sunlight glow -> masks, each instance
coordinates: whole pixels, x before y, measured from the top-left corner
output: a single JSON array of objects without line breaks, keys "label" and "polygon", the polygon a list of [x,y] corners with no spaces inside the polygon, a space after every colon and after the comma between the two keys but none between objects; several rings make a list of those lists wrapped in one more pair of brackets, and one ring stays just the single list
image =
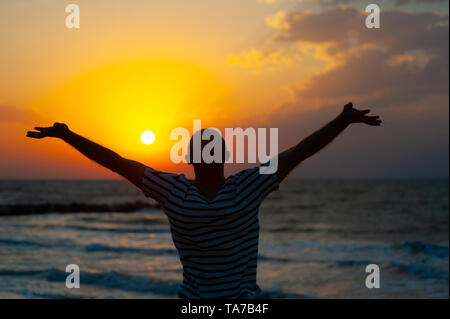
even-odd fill
[{"label": "sunlight glow", "polygon": [[[201,118],[206,125],[219,126],[232,110],[233,104],[227,100],[227,87],[211,73],[198,65],[185,62],[161,60],[151,61],[124,61],[97,68],[73,78],[35,102],[31,108],[36,114],[40,114],[44,118],[43,122],[51,122],[55,119],[65,119],[70,128],[118,152],[138,160],[152,158],[153,164],[157,160],[166,161],[173,143],[169,138],[171,130],[177,127],[191,127],[192,119]],[[158,139],[140,136],[149,128]],[[145,146],[152,144],[151,149]]]}]

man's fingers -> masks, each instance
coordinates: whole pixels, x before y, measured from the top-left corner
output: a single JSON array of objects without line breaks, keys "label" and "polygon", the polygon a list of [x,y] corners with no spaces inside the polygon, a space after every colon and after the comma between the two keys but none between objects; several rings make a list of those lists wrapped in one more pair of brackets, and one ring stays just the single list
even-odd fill
[{"label": "man's fingers", "polygon": [[382,121],[378,119],[369,119],[363,122],[367,124],[369,125],[378,126],[380,126],[382,122]]},{"label": "man's fingers", "polygon": [[26,136],[31,138],[35,138],[40,139],[44,137],[44,135],[40,132],[38,132],[28,131]]},{"label": "man's fingers", "polygon": [[34,129],[41,132],[46,129],[49,129],[46,127],[34,127]]},{"label": "man's fingers", "polygon": [[371,122],[380,122],[382,121],[378,118],[369,118],[364,121]]},{"label": "man's fingers", "polygon": [[363,122],[368,123],[382,122],[381,121],[380,116],[364,116],[363,118]]},{"label": "man's fingers", "polygon": [[370,111],[370,109],[365,109],[367,110],[362,110],[360,111],[362,115],[368,114]]},{"label": "man's fingers", "polygon": [[381,118],[378,116],[364,116],[363,119],[365,121],[371,121],[378,120]]}]

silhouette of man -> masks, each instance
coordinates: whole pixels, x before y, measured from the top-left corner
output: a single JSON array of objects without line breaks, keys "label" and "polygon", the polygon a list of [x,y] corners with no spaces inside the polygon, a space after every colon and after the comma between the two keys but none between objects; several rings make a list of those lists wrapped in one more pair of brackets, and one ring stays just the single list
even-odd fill
[{"label": "silhouette of man", "polygon": [[[222,161],[210,163],[201,162],[192,164],[195,172],[195,180],[189,180],[182,174],[178,175],[159,171],[132,160],[126,159],[114,152],[70,131],[66,124],[55,123],[52,127],[35,127],[35,131],[28,131],[27,136],[32,138],[57,137],[71,145],[87,157],[105,167],[121,175],[141,190],[147,196],[153,198],[161,204],[169,220],[173,241],[178,251],[183,268],[183,281],[179,290],[179,298],[256,298],[261,291],[256,282],[259,231],[258,212],[261,201],[272,191],[278,188],[279,183],[300,163],[322,149],[352,123],[363,123],[377,127],[382,123],[378,116],[368,116],[369,110],[357,110],[349,102],[337,117],[322,128],[289,149],[278,154],[278,171],[273,174],[260,174],[258,167],[247,169],[227,178],[224,175],[224,164],[227,152],[225,142],[222,142]],[[194,149],[191,138],[188,157],[191,163]],[[202,140],[201,150],[205,144]]]}]

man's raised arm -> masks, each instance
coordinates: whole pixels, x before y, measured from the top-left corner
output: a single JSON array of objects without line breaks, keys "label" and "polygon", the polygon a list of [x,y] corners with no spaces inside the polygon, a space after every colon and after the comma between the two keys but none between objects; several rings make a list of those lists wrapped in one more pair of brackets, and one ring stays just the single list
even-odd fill
[{"label": "man's raised arm", "polygon": [[69,130],[66,124],[56,123],[51,127],[35,127],[35,131],[27,131],[27,137],[39,139],[47,137],[54,137],[59,138],[72,146],[84,155],[92,160],[124,177],[139,188],[142,188],[142,179],[145,170],[145,166],[138,162],[122,158],[120,155],[79,135]]},{"label": "man's raised arm", "polygon": [[352,103],[348,103],[344,108],[341,114],[322,128],[303,140],[295,146],[279,154],[278,159],[278,178],[280,182],[301,162],[319,151],[334,140],[343,130],[353,123],[364,123],[373,126],[379,126],[381,123],[379,116],[366,116],[371,110],[358,110],[354,108]]}]

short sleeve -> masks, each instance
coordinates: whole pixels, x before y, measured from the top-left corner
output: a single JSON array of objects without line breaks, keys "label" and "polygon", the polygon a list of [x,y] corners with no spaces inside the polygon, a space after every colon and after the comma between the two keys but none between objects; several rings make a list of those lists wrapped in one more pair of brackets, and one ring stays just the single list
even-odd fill
[{"label": "short sleeve", "polygon": [[248,169],[244,170],[237,174],[237,184],[238,192],[245,193],[248,197],[261,203],[266,196],[279,188],[279,183],[278,176],[276,172],[271,174],[265,174],[261,173],[260,167],[258,166]]},{"label": "short sleeve", "polygon": [[142,183],[142,190],[146,196],[152,198],[161,204],[164,205],[170,195],[176,184],[178,175],[170,173],[163,172],[153,169],[149,167],[146,167],[143,178]]}]

